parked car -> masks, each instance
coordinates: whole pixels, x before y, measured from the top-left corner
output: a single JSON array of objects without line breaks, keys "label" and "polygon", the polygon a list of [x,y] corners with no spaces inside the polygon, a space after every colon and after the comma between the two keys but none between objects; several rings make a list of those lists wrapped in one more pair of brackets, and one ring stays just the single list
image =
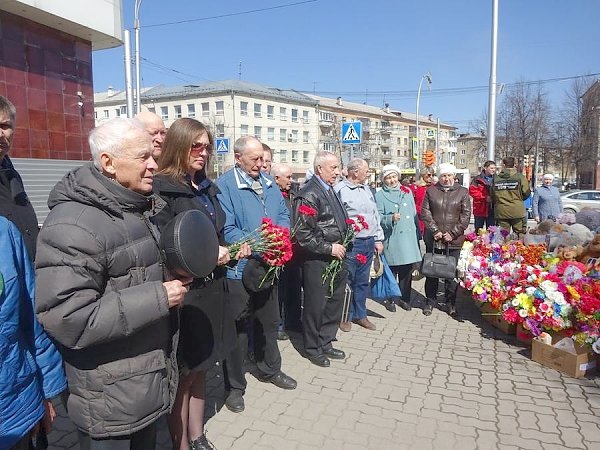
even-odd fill
[{"label": "parked car", "polygon": [[600,190],[573,190],[562,194],[561,195],[563,206],[563,212],[568,213],[578,213],[582,208],[587,207],[600,210]]}]

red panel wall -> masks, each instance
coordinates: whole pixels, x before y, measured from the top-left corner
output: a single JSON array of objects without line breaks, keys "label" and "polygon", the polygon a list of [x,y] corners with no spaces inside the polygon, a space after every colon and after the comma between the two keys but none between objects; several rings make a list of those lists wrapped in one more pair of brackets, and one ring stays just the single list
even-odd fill
[{"label": "red panel wall", "polygon": [[10,155],[14,157],[20,157],[86,160],[91,159],[86,137],[94,125],[92,67],[92,43],[0,10],[0,93],[14,103],[17,109],[16,131]]}]

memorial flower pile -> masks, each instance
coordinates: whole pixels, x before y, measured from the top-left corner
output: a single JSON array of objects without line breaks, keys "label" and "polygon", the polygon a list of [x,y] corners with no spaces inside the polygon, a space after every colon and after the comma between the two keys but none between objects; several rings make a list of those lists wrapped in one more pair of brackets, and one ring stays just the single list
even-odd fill
[{"label": "memorial flower pile", "polygon": [[491,227],[489,231],[484,231],[478,236],[473,233],[467,236],[458,263],[461,285],[470,291],[475,300],[488,303],[509,323],[520,324],[534,336],[546,331],[560,331],[571,336],[579,343],[590,345],[595,352],[600,353],[600,279],[594,271],[579,262],[562,260],[553,254],[547,252],[545,244],[526,244],[501,230]]}]

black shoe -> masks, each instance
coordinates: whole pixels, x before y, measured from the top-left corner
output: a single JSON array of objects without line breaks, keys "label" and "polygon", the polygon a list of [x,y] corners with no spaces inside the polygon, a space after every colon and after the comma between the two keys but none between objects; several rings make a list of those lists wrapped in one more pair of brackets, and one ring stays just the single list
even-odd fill
[{"label": "black shoe", "polygon": [[404,300],[400,299],[398,301],[398,305],[403,309],[406,311],[411,311],[412,307],[410,303],[411,302],[405,302]]},{"label": "black shoe", "polygon": [[205,434],[203,434],[203,435],[189,443],[189,450],[216,450],[212,443],[207,439]]},{"label": "black shoe", "polygon": [[277,333],[277,340],[289,340],[289,336],[285,331],[281,330],[280,329]]},{"label": "black shoe", "polygon": [[330,359],[336,359],[340,360],[345,359],[346,356],[344,351],[330,347],[332,348],[326,349],[328,350],[323,350],[323,354]]},{"label": "black shoe", "polygon": [[384,302],[384,304],[385,308],[390,312],[396,312],[396,307],[393,301],[394,300],[388,300]]},{"label": "black shoe", "polygon": [[242,391],[236,389],[232,389],[228,395],[225,401],[225,405],[231,412],[238,413],[244,411],[245,407],[244,402],[243,395]]},{"label": "black shoe", "polygon": [[308,356],[309,361],[313,364],[322,367],[329,367],[330,365],[330,361],[328,357],[324,354],[320,354],[322,355],[312,356]]},{"label": "black shoe", "polygon": [[450,304],[447,309],[448,314],[452,317],[456,317],[457,316],[457,312],[455,306],[456,305]]},{"label": "black shoe", "polygon": [[280,371],[275,375],[270,377],[260,376],[259,375],[258,379],[263,382],[269,382],[282,389],[289,390],[294,390],[297,386],[297,381]]},{"label": "black shoe", "polygon": [[428,303],[423,307],[422,311],[425,316],[430,316],[432,313],[433,307],[432,305]]}]

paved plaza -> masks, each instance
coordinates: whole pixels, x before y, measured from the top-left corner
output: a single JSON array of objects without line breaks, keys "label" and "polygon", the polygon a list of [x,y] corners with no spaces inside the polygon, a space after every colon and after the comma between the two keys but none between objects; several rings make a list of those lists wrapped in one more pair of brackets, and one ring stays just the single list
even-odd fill
[{"label": "paved plaza", "polygon": [[[230,413],[223,405],[223,384],[218,367],[210,375],[207,436],[217,449],[338,449],[342,450],[363,449],[600,449],[600,378],[573,379],[531,361],[529,351],[482,320],[477,308],[465,295],[457,302],[461,320],[453,320],[441,309],[435,309],[431,317],[425,317],[419,308],[391,313],[375,302],[368,301],[371,319],[377,326],[377,331],[367,331],[354,324],[351,332],[338,334],[338,347],[347,353],[346,361],[332,361],[331,368],[321,368],[313,365],[298,353],[301,343],[297,335],[290,341],[280,341],[284,371],[298,380],[298,388],[293,391],[283,391],[248,374],[248,388],[245,396],[246,410],[240,414]],[[61,407],[61,415],[51,436],[51,449],[77,449],[76,432]],[[164,419],[159,438],[161,449],[171,449]],[[423,292],[423,281],[414,283],[419,292]]]}]

